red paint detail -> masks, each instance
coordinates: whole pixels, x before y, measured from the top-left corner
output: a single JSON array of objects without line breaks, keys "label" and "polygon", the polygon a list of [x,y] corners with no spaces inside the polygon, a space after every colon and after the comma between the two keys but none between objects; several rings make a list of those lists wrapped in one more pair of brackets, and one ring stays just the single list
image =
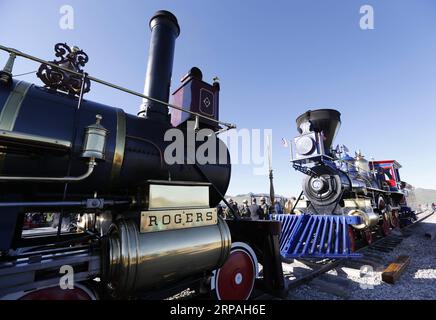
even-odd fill
[{"label": "red paint detail", "polygon": [[355,252],[356,248],[356,244],[355,233],[353,227],[349,226],[348,229],[348,233],[350,241],[350,248],[351,252]]},{"label": "red paint detail", "polygon": [[64,290],[57,286],[55,287],[46,288],[34,291],[27,294],[20,298],[20,300],[92,300],[90,296],[83,290],[79,288],[75,287],[74,289],[66,289]]},{"label": "red paint detail", "polygon": [[387,236],[391,232],[390,227],[390,223],[387,221],[386,216],[387,215],[383,215],[382,231],[383,235]]},{"label": "red paint detail", "polygon": [[[223,266],[218,270],[216,286],[220,300],[244,300],[249,298],[255,281],[255,266],[253,265],[253,261],[248,253],[242,250],[236,250],[231,252],[229,257]],[[235,278],[239,272],[242,276],[242,282],[239,284],[236,283]]]},{"label": "red paint detail", "polygon": [[[218,120],[219,118],[219,93],[220,89],[219,85],[209,84],[194,76],[185,76],[182,80],[181,86],[172,94],[172,103],[178,106],[211,118]],[[176,127],[188,120],[194,120],[193,116],[185,112],[176,109],[172,109],[171,114],[171,122],[174,127]],[[215,128],[216,123],[200,117],[199,122]],[[207,105],[203,102],[207,97],[210,103]]]},{"label": "red paint detail", "polygon": [[395,211],[392,211],[392,224],[393,228],[398,229],[400,229],[400,220],[398,215],[398,211],[397,210],[393,210]]},{"label": "red paint detail", "polygon": [[368,229],[363,231],[365,240],[368,245],[369,243],[369,245],[373,243],[373,235],[371,231],[371,230]]},{"label": "red paint detail", "polygon": [[400,169],[402,167],[400,163],[399,163],[395,160],[378,160],[376,161],[372,160],[374,161],[369,161],[371,169],[374,164],[377,165],[387,166],[388,165],[392,165],[395,167],[393,168]]}]

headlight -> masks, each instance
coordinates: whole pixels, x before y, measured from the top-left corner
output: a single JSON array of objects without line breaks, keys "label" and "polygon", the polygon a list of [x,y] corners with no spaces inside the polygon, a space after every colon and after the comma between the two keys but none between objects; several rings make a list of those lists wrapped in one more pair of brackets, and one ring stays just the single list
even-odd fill
[{"label": "headlight", "polygon": [[308,155],[313,151],[315,144],[314,140],[311,138],[307,136],[303,136],[296,141],[296,145],[297,151],[300,155]]}]

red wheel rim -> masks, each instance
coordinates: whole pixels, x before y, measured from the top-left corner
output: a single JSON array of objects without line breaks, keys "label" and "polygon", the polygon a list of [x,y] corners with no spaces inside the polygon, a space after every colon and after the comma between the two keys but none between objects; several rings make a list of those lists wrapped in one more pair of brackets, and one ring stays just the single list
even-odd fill
[{"label": "red wheel rim", "polygon": [[365,240],[368,245],[372,244],[373,240],[373,235],[371,231],[371,230],[368,229],[368,230],[363,231]]},{"label": "red wheel rim", "polygon": [[355,234],[353,228],[350,226],[349,225],[348,233],[350,241],[350,248],[351,252],[354,252],[356,249]]},{"label": "red wheel rim", "polygon": [[256,273],[256,267],[251,256],[247,251],[237,248],[239,249],[232,250],[229,257],[223,266],[217,271],[215,288],[216,290],[217,298],[221,300],[244,300],[250,297],[254,284]]},{"label": "red wheel rim", "polygon": [[393,211],[392,214],[392,224],[393,228],[399,229],[400,227],[400,222],[397,211]]},{"label": "red wheel rim", "polygon": [[383,197],[379,197],[378,204],[378,209],[381,211],[383,211],[386,207],[385,201],[384,201]]},{"label": "red wheel rim", "polygon": [[385,214],[383,217],[382,229],[383,233],[385,236],[389,234],[390,232],[390,225],[386,218]]},{"label": "red wheel rim", "polygon": [[94,300],[90,293],[83,289],[76,286],[74,289],[66,289],[64,290],[57,286],[55,287],[51,287],[33,291],[22,296],[19,300]]}]

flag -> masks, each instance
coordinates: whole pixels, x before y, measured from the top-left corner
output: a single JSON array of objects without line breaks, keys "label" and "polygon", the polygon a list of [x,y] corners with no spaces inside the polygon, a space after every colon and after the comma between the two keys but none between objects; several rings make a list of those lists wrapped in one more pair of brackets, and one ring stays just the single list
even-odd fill
[{"label": "flag", "polygon": [[284,138],[282,138],[282,143],[285,148],[289,147],[288,146],[288,141]]}]

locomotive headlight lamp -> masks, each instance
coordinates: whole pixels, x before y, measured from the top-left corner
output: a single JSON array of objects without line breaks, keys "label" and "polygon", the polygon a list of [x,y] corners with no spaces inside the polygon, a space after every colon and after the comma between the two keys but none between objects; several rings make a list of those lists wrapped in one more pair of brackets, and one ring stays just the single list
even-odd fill
[{"label": "locomotive headlight lamp", "polygon": [[108,132],[100,123],[102,119],[102,116],[97,114],[96,117],[96,123],[91,125],[87,127],[85,131],[85,136],[82,157],[87,158],[93,158],[97,160],[104,160],[105,156],[105,151],[107,132]]},{"label": "locomotive headlight lamp", "polygon": [[301,155],[308,155],[313,151],[315,144],[314,140],[311,137],[307,136],[303,136],[296,141],[296,146],[297,152]]}]

